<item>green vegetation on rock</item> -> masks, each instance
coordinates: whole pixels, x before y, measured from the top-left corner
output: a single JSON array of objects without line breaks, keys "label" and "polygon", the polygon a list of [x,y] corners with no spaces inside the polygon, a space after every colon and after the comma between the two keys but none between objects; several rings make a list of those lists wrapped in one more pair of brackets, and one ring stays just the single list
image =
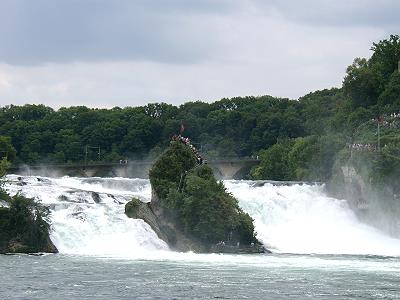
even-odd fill
[{"label": "green vegetation on rock", "polygon": [[185,146],[180,142],[172,142],[170,146],[155,163],[150,171],[149,176],[152,186],[159,197],[165,200],[171,190],[178,190],[186,173],[196,166],[196,160],[190,148]]},{"label": "green vegetation on rock", "polygon": [[57,252],[57,250],[50,240],[49,235],[50,226],[48,221],[49,213],[48,208],[36,202],[32,199],[17,195],[11,197],[3,192],[1,200],[8,203],[8,207],[0,207],[0,252],[26,253],[41,252]]},{"label": "green vegetation on rock", "polygon": [[238,202],[232,195],[227,192],[222,182],[216,180],[210,167],[206,165],[196,165],[196,161],[189,147],[179,142],[171,142],[171,145],[156,162],[150,171],[150,180],[157,199],[153,205],[160,205],[166,212],[165,216],[172,216],[179,229],[208,247],[221,241],[228,241],[248,245],[253,242],[257,242],[251,217],[240,209]]},{"label": "green vegetation on rock", "polygon": [[142,203],[139,199],[135,198],[132,199],[132,200],[128,202],[125,206],[125,213],[128,217],[133,218],[138,218],[139,209]]},{"label": "green vegetation on rock", "polygon": [[[56,248],[51,241],[49,237],[49,229],[50,231],[49,218],[50,212],[48,208],[37,202],[33,199],[25,197],[19,194],[10,197],[0,185],[0,201],[2,202],[0,206],[0,253],[23,253],[46,252],[57,252]],[[9,164],[4,157],[0,164],[0,174],[3,176]],[[0,178],[0,184],[4,180]]]}]

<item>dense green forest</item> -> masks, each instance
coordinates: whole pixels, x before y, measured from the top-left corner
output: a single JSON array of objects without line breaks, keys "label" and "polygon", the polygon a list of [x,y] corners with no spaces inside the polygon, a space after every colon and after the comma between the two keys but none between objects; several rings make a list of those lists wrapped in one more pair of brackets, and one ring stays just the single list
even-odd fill
[{"label": "dense green forest", "polygon": [[[393,35],[372,45],[370,59],[358,58],[347,68],[342,87],[313,92],[295,100],[264,96],[223,99],[214,103],[188,102],[178,107],[163,103],[155,103],[144,106],[106,109],[91,109],[84,106],[55,109],[41,105],[7,106],[0,108],[0,155],[5,156],[14,163],[67,163],[84,161],[86,154],[89,161],[117,161],[121,159],[153,159],[165,149],[172,135],[178,132],[182,124],[185,128],[184,135],[190,138],[193,144],[209,159],[219,158],[261,157],[261,164],[252,170],[251,177],[258,179],[275,179],[279,180],[296,179],[324,180],[330,177],[333,164],[338,156],[343,156],[355,147],[373,149],[380,153],[380,161],[396,167],[400,143],[400,74],[398,68],[400,57],[400,39],[398,35]],[[378,123],[379,127],[379,146],[377,132]]]},{"label": "dense green forest", "polygon": [[16,150],[16,157],[11,150],[12,158],[19,162],[29,163],[52,162],[62,163],[83,161],[86,145],[91,160],[99,160],[98,147],[100,147],[100,159],[106,161],[115,161],[125,157],[142,159],[156,156],[167,146],[172,135],[180,130],[181,123],[185,128],[184,135],[190,138],[195,145],[209,157],[242,157],[249,156],[276,143],[278,138],[293,138],[305,135],[300,102],[284,99],[279,99],[267,96],[225,99],[213,103],[189,102],[177,107],[163,103],[149,104],[142,107],[133,107],[105,109],[92,109],[85,107],[76,107],[62,108],[56,111],[42,105],[8,106],[0,109],[0,134],[11,138],[11,142]]}]

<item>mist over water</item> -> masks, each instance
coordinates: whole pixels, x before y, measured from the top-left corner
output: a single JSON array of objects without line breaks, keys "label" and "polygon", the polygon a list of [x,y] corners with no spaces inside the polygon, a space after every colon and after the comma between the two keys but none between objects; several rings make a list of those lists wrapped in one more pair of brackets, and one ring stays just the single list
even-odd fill
[{"label": "mist over water", "polygon": [[[145,202],[151,201],[151,187],[148,180],[120,178],[74,178],[70,177],[54,178],[8,175],[6,189],[13,194],[20,192],[26,196],[36,198],[52,209],[52,230],[51,238],[61,253],[79,255],[91,255],[111,257],[124,257],[146,259],[168,259],[230,262],[230,256],[175,253],[169,250],[167,245],[159,239],[150,226],[141,220],[127,218],[124,212],[124,205],[135,196]],[[322,186],[316,185],[302,185],[278,186],[268,183],[261,186],[252,181],[231,181],[224,181],[228,191],[238,198],[240,206],[254,219],[258,237],[268,248],[277,253],[318,254],[366,254],[396,256],[400,255],[400,241],[375,228],[362,223],[344,200],[327,197]],[[251,256],[242,259],[243,256],[234,256],[237,262],[260,260],[260,256]]]},{"label": "mist over water", "polygon": [[58,178],[32,177],[22,177],[11,175],[6,177],[10,183],[5,187],[13,194],[20,192],[26,196],[37,199],[51,208],[52,228],[51,238],[60,253],[69,254],[129,257],[139,256],[144,252],[160,250],[168,250],[168,246],[161,240],[157,236],[150,226],[142,220],[128,218],[124,213],[124,205],[135,196],[146,202],[150,201],[150,186],[148,180],[136,179],[112,178],[108,179],[94,178],[72,178],[68,177]]},{"label": "mist over water", "polygon": [[323,185],[304,185],[275,186],[269,183],[259,186],[251,181],[225,181],[225,185],[232,194],[239,199],[240,206],[254,218],[259,239],[272,250],[278,252],[292,253],[345,254],[400,255],[400,240],[393,238],[378,229],[361,222],[349,207],[347,201],[329,197],[325,194]]}]

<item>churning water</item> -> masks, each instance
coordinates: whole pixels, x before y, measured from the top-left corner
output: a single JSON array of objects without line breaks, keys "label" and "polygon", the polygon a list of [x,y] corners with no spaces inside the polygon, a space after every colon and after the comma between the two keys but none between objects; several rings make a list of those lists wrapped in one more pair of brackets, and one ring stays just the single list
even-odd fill
[{"label": "churning water", "polygon": [[[7,189],[13,194],[20,192],[29,197],[34,198],[51,207],[53,228],[52,239],[61,253],[73,254],[113,256],[124,257],[146,255],[149,251],[168,250],[167,244],[161,241],[147,224],[141,220],[129,219],[124,215],[124,205],[133,197],[137,197],[146,202],[150,201],[151,188],[148,180],[119,178],[64,178],[24,177],[9,175]],[[390,237],[377,229],[360,222],[344,200],[327,197],[321,185],[285,185],[277,186],[270,183],[261,184],[251,181],[234,181],[224,181],[228,191],[239,199],[240,206],[254,218],[259,239],[271,250],[281,253],[353,254],[400,255],[400,240]]]},{"label": "churning water", "polygon": [[7,177],[10,183],[7,188],[11,194],[20,192],[26,196],[39,200],[44,204],[50,206],[52,213],[52,231],[51,238],[61,254],[70,254],[136,257],[154,250],[168,250],[167,244],[160,240],[148,224],[141,220],[128,218],[124,213],[124,205],[135,196],[146,202],[150,201],[151,192],[149,182],[142,179],[133,179],[113,178],[107,179],[95,178],[87,179],[66,177],[62,178],[22,177],[12,175]]},{"label": "churning water", "polygon": [[0,281],[0,299],[94,299],[133,299],[222,298],[226,299],[281,298],[371,298],[392,299],[400,296],[400,240],[359,221],[345,200],[327,197],[321,185],[300,185],[278,186],[269,183],[261,184],[250,181],[224,181],[228,191],[238,198],[241,207],[253,217],[259,239],[275,253],[271,255],[229,255],[182,253],[172,252],[144,221],[126,218],[123,206],[134,196],[145,202],[150,201],[151,188],[148,180],[119,178],[54,178],[8,175],[6,189],[13,194],[18,192],[38,200],[51,208],[52,239],[61,254],[40,257],[20,256],[0,256],[0,271],[7,276]]},{"label": "churning water", "polygon": [[360,222],[354,212],[350,209],[346,200],[341,200],[329,197],[325,194],[323,185],[288,185],[276,186],[270,183],[266,183],[261,186],[250,181],[229,181],[224,183],[230,192],[240,200],[240,206],[254,218],[258,236],[270,249],[279,252],[291,253],[346,254],[357,254],[390,255],[396,256],[400,255],[400,239],[392,238],[387,234],[373,227]]}]

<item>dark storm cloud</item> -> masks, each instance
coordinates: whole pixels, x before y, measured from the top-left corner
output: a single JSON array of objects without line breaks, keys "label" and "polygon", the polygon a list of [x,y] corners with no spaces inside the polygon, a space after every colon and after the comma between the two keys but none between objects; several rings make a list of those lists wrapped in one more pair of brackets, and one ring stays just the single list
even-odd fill
[{"label": "dark storm cloud", "polygon": [[272,0],[268,1],[256,0],[258,4],[266,9],[275,9],[282,15],[293,21],[318,26],[337,26],[341,27],[356,26],[363,26],[376,27],[389,30],[398,30],[400,26],[400,1],[396,0],[347,0],[343,1],[331,0],[305,0],[301,1],[285,0]]},{"label": "dark storm cloud", "polygon": [[207,14],[223,14],[228,12],[232,5],[225,1],[217,1],[205,0],[201,1],[167,0],[158,1],[144,0],[139,1],[127,0],[14,0],[2,0],[0,4],[0,62],[12,64],[37,64],[50,62],[130,60],[148,60],[172,63],[188,63],[200,61],[207,58],[219,48],[217,38],[207,30],[207,25],[193,18]]}]

